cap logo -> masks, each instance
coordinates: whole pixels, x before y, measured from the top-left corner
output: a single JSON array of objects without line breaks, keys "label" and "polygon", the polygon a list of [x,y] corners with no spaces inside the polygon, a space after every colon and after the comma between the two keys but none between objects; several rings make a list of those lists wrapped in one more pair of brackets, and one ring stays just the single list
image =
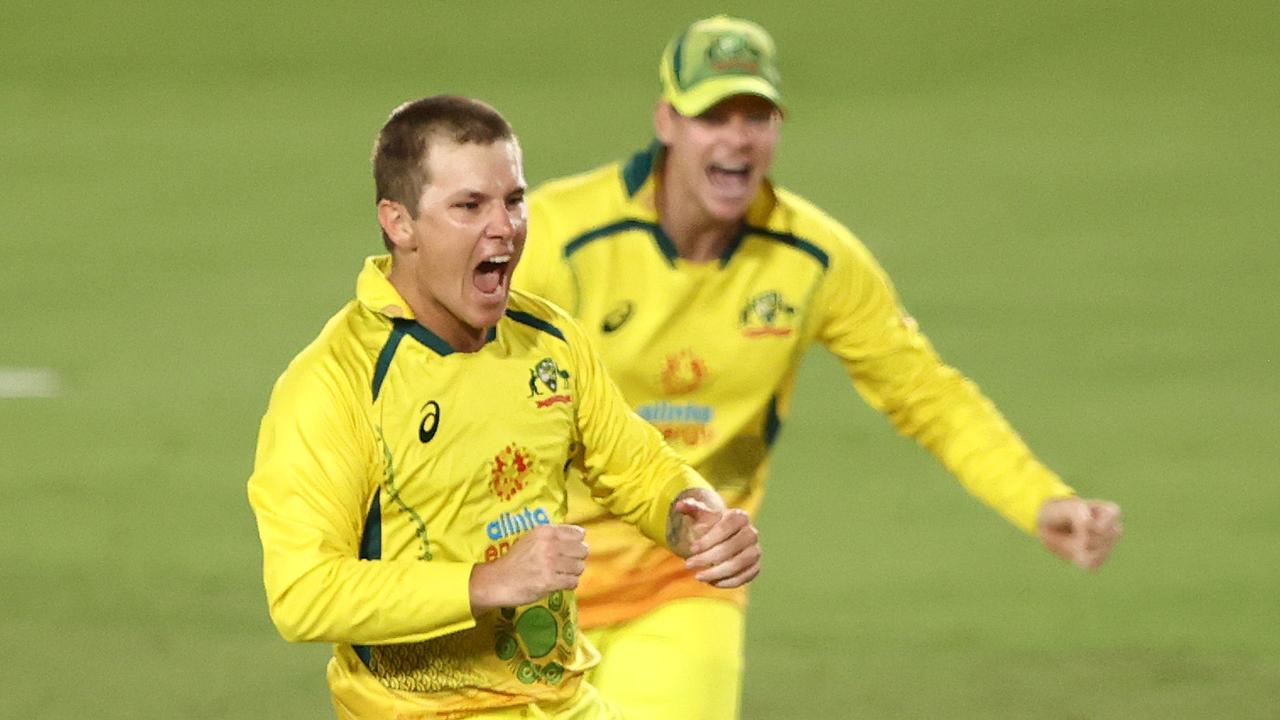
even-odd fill
[{"label": "cap logo", "polygon": [[706,55],[709,66],[715,73],[735,73],[756,74],[760,73],[760,52],[749,44],[744,34],[723,34],[707,48]]}]

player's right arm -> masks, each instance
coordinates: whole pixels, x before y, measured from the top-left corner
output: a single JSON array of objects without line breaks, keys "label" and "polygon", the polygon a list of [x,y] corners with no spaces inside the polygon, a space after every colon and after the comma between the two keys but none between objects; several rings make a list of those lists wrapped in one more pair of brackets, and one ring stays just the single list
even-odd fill
[{"label": "player's right arm", "polygon": [[871,405],[885,414],[900,432],[915,439],[943,463],[969,492],[1030,534],[1037,533],[1037,514],[1048,501],[1074,497],[1074,491],[1037,459],[976,385],[940,359],[913,319],[903,311],[890,280],[865,247],[841,227],[832,248],[830,273],[819,302],[825,313],[817,337],[842,361],[858,390]]},{"label": "player's right arm", "polygon": [[361,559],[364,526],[382,475],[375,438],[353,392],[356,386],[337,363],[299,358],[277,382],[261,426],[254,471],[248,483],[249,500],[256,516],[263,549],[264,582],[272,620],[285,640],[369,644],[414,642],[474,627],[469,593],[470,563],[397,559]]},{"label": "player's right arm", "polygon": [[1082,499],[1032,453],[988,398],[973,383],[940,359],[913,319],[902,310],[891,282],[869,252],[844,230],[841,244],[832,256],[831,276],[823,300],[827,314],[819,338],[843,361],[856,386],[871,405],[885,413],[900,432],[914,438],[944,464],[969,492],[990,506],[1026,532],[1037,535],[1050,551],[1082,568],[1095,571],[1109,555],[1122,533],[1119,507],[1107,501]]}]

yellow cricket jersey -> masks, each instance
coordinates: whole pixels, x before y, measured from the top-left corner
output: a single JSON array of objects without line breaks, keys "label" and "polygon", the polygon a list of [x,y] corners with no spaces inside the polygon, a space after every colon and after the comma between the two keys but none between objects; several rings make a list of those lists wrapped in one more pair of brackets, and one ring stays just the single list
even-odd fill
[{"label": "yellow cricket jersey", "polygon": [[263,545],[265,586],[274,623],[288,640],[333,642],[335,651],[327,676],[340,716],[408,717],[567,699],[598,655],[578,630],[574,592],[557,592],[532,605],[471,616],[468,581],[474,564],[500,558],[520,536],[537,526],[566,520],[566,467],[575,462],[597,500],[658,543],[664,538],[669,504],[682,489],[707,485],[664,444],[657,432],[630,412],[577,323],[547,302],[513,291],[508,310],[480,351],[461,354],[420,324],[387,279],[390,257],[369,258],[357,282],[357,297],[330,320],[318,338],[297,356],[276,384],[262,424],[254,471],[247,487]]},{"label": "yellow cricket jersey", "polygon": [[[814,341],[840,357],[861,396],[939,458],[969,491],[1030,533],[1041,502],[1073,492],[1036,459],[978,388],[940,360],[912,318],[903,312],[888,279],[869,252],[846,228],[799,197],[767,183],[751,204],[742,230],[719,261],[697,264],[681,259],[657,221],[653,164],[660,161],[660,145],[627,160],[544,185],[531,194],[528,242],[514,282],[569,309],[594,337],[608,369],[635,411],[651,423],[733,505],[754,513],[762,498],[770,448],[789,409],[800,359]],[[627,620],[675,597],[714,596],[744,601],[744,591],[724,592],[696,582],[680,560],[594,507],[572,502],[569,518],[587,526],[591,555],[578,592],[582,624],[588,628]]]}]

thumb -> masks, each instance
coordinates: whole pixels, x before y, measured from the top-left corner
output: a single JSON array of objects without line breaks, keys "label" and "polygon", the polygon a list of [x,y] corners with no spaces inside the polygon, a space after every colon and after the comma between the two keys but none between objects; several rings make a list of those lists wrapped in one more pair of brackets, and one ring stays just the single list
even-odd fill
[{"label": "thumb", "polygon": [[1076,499],[1053,500],[1045,506],[1045,512],[1040,523],[1048,530],[1067,535],[1074,535],[1083,531],[1091,520],[1091,514],[1087,504]]},{"label": "thumb", "polygon": [[1058,528],[1065,536],[1065,549],[1071,554],[1073,563],[1084,568],[1088,560],[1087,542],[1088,538],[1088,529],[1092,516],[1089,506],[1084,501],[1075,501],[1064,505]]},{"label": "thumb", "polygon": [[713,509],[701,501],[693,498],[682,498],[675,504],[675,509],[698,524],[710,524],[718,520],[721,514],[718,510]]},{"label": "thumb", "polygon": [[1070,529],[1073,534],[1084,535],[1092,520],[1092,514],[1087,503],[1080,501],[1071,504],[1069,516]]}]

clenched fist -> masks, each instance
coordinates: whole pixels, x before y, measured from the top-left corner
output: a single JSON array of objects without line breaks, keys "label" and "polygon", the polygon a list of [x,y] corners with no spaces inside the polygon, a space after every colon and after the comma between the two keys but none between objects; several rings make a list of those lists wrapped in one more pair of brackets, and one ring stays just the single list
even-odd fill
[{"label": "clenched fist", "polygon": [[1120,509],[1115,503],[1099,500],[1085,500],[1078,498],[1062,498],[1044,503],[1038,515],[1038,534],[1044,544],[1050,551],[1083,569],[1091,571],[1097,570],[1110,554],[1123,532]]},{"label": "clenched fist", "polygon": [[543,525],[535,528],[517,540],[506,555],[490,563],[475,565],[472,570],[469,587],[472,612],[476,616],[486,610],[503,607],[513,607],[531,603],[555,591],[576,588],[588,554],[584,529],[573,525]]}]

